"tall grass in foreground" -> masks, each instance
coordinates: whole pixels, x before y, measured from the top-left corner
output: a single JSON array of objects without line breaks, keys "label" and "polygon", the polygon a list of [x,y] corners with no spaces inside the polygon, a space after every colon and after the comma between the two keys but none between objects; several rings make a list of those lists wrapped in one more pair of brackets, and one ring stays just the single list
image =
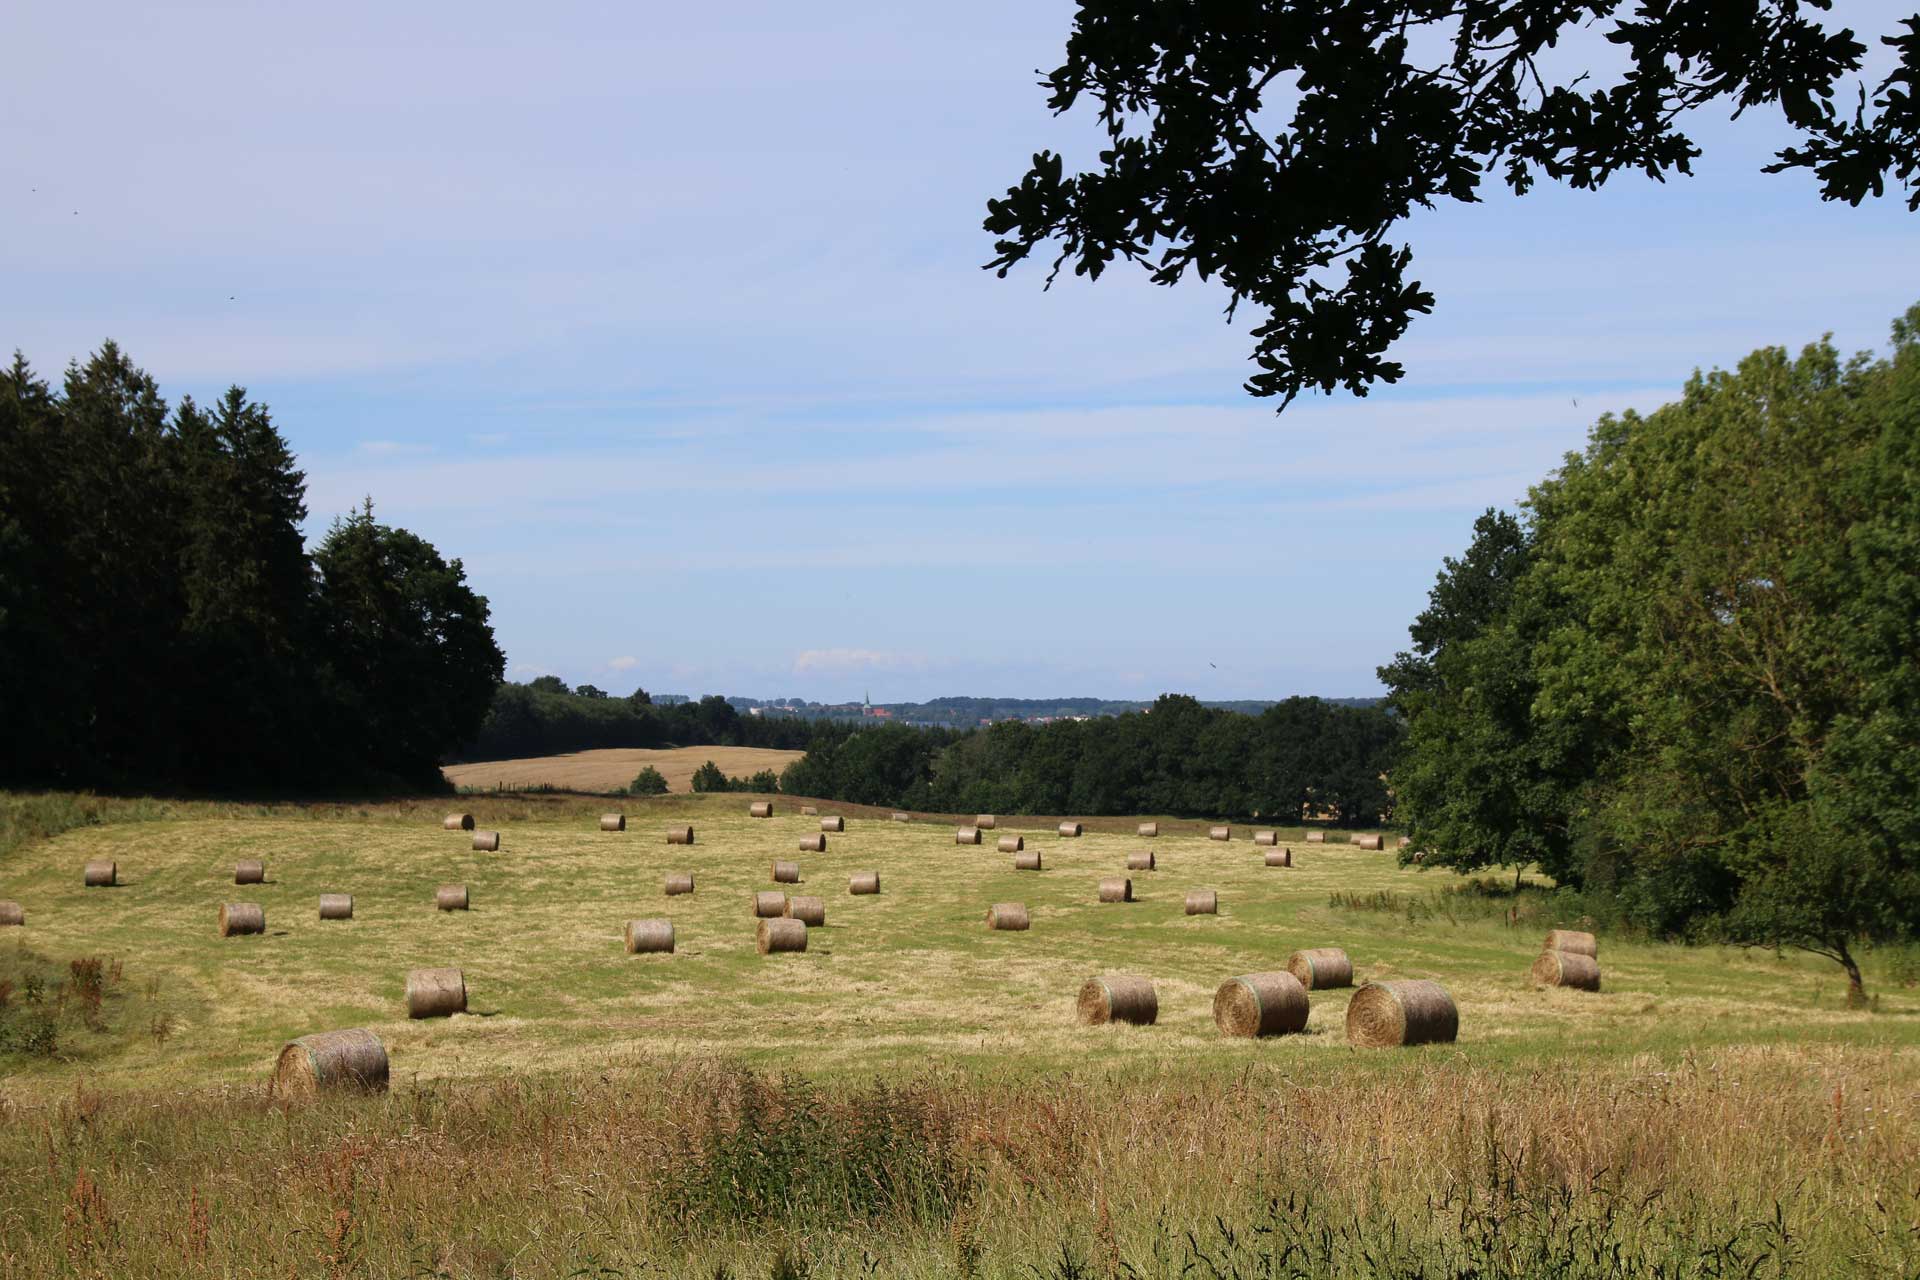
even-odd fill
[{"label": "tall grass in foreground", "polygon": [[80,1089],[59,1104],[0,1107],[0,1276],[526,1277],[883,1275],[887,1276],[1526,1277],[1907,1276],[1920,1268],[1920,1165],[1913,1064],[1898,1052],[1805,1048],[1706,1053],[1669,1066],[1638,1060],[1601,1073],[1543,1072],[1527,1078],[1462,1065],[1443,1051],[1408,1055],[1400,1075],[1300,1080],[1262,1069],[1231,1082],[1087,1075],[999,1080],[938,1076],[843,1090],[706,1063],[473,1084],[399,1085],[390,1096],[280,1107],[258,1090],[111,1097]]}]

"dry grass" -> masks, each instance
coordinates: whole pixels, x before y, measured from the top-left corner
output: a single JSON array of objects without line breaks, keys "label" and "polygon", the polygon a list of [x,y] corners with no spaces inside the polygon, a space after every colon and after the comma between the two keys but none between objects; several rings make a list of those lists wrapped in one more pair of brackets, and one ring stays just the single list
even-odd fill
[{"label": "dry grass", "polygon": [[729,746],[694,746],[668,749],[602,749],[535,758],[456,764],[443,769],[444,776],[457,787],[481,790],[546,786],[565,791],[603,793],[627,786],[645,767],[652,766],[664,776],[672,793],[691,794],[691,776],[709,760],[730,777],[747,777],[769,768],[777,774],[805,754],[801,751]]}]

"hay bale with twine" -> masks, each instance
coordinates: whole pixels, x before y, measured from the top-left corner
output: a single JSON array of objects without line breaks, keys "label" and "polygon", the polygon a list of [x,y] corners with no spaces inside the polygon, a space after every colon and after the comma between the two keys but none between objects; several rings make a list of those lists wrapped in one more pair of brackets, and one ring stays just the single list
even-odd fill
[{"label": "hay bale with twine", "polygon": [[693,845],[695,841],[694,828],[689,825],[668,827],[665,834],[665,842],[670,845]]},{"label": "hay bale with twine", "polygon": [[974,825],[983,830],[991,830],[997,827],[997,816],[992,814],[981,814],[976,817]]},{"label": "hay bale with twine", "polygon": [[1229,979],[1217,989],[1213,1004],[1214,1019],[1220,1032],[1226,1036],[1252,1038],[1301,1032],[1306,1027],[1310,1008],[1306,990],[1294,975],[1284,970],[1240,975]]},{"label": "hay bale with twine", "polygon": [[1013,902],[994,903],[986,912],[986,923],[989,931],[1027,931],[1030,927],[1030,916],[1027,908],[1023,903]]},{"label": "hay bale with twine", "polygon": [[800,867],[797,862],[782,860],[776,860],[772,863],[771,872],[771,878],[774,883],[799,883],[801,879]]},{"label": "hay bale with twine", "polygon": [[599,822],[600,830],[604,832],[624,832],[626,828],[626,820],[624,814],[618,813],[610,813],[601,815]]},{"label": "hay bale with twine", "polygon": [[273,1071],[270,1092],[278,1098],[306,1098],[324,1091],[351,1090],[374,1093],[387,1091],[390,1069],[388,1055],[381,1041],[369,1030],[360,1028],[307,1035],[284,1044]]},{"label": "hay bale with twine", "polygon": [[474,829],[475,822],[472,813],[450,813],[443,819],[443,829],[451,831],[470,831]]},{"label": "hay bale with twine", "polygon": [[624,934],[625,952],[631,954],[673,953],[675,947],[674,925],[670,919],[659,918],[629,920],[626,924]]},{"label": "hay bale with twine", "polygon": [[664,878],[664,892],[668,897],[694,893],[695,889],[694,875],[688,871],[683,873],[668,873]]},{"label": "hay bale with twine", "polygon": [[1133,901],[1131,878],[1110,877],[1101,879],[1098,885],[1098,901],[1102,903],[1127,903]]},{"label": "hay bale with twine", "polygon": [[24,909],[20,903],[13,901],[0,901],[0,927],[19,926],[24,927],[25,917]]},{"label": "hay bale with twine", "polygon": [[351,894],[331,893],[319,894],[318,911],[318,918],[322,920],[350,920],[353,916],[353,898]]},{"label": "hay bale with twine", "polygon": [[1569,952],[1583,955],[1597,959],[1597,937],[1591,932],[1555,929],[1549,932],[1543,944],[1543,950]]},{"label": "hay bale with twine", "polygon": [[1353,981],[1353,966],[1344,949],[1329,947],[1298,950],[1292,953],[1287,963],[1287,969],[1306,990],[1317,990],[1351,986]]},{"label": "hay bale with twine", "polygon": [[1324,843],[1327,837],[1325,831],[1311,831],[1305,834],[1305,843]]},{"label": "hay bale with twine", "polygon": [[1018,852],[1014,859],[1014,870],[1019,871],[1039,871],[1043,870],[1042,855],[1039,850]]},{"label": "hay bale with twine", "polygon": [[803,852],[827,852],[827,838],[824,833],[802,836],[798,846],[799,850]]},{"label": "hay bale with twine", "polygon": [[1278,849],[1268,850],[1264,856],[1264,865],[1271,867],[1288,867],[1292,866],[1290,849]]},{"label": "hay bale with twine", "polygon": [[812,805],[802,805],[800,812],[802,816],[816,816],[818,811],[816,806]]},{"label": "hay bale with twine", "polygon": [[1209,827],[1208,838],[1214,841],[1231,841],[1231,827],[1227,825],[1217,825]]},{"label": "hay bale with twine", "polygon": [[1142,870],[1151,871],[1156,867],[1155,853],[1151,849],[1130,852],[1127,857],[1126,868],[1130,871]]},{"label": "hay bale with twine", "polygon": [[1139,824],[1136,829],[1137,836],[1141,838],[1155,838],[1159,833],[1158,822],[1144,822]]},{"label": "hay bale with twine", "polygon": [[1158,1006],[1157,995],[1150,979],[1134,975],[1101,975],[1087,979],[1077,997],[1077,1011],[1080,1022],[1090,1025],[1124,1022],[1136,1025],[1151,1025],[1157,1020]]},{"label": "hay bale with twine", "polygon": [[1083,826],[1080,822],[1068,821],[1059,823],[1057,830],[1059,836],[1065,838],[1073,838],[1080,837],[1083,833]]},{"label": "hay bale with twine", "polygon": [[1379,851],[1383,849],[1384,845],[1383,837],[1377,833],[1368,835],[1355,835],[1351,838],[1351,842],[1355,847],[1365,850]]},{"label": "hay bale with twine", "polygon": [[800,920],[810,928],[825,927],[826,904],[822,896],[799,895],[788,898],[784,914],[785,918]]},{"label": "hay bale with twine", "polygon": [[839,815],[820,818],[819,826],[822,833],[843,833],[845,829],[845,819]]},{"label": "hay bale with twine", "polygon": [[1024,840],[1023,836],[1012,835],[999,837],[997,841],[998,851],[1004,853],[1018,853],[1024,851]]},{"label": "hay bale with twine", "polygon": [[981,841],[981,833],[977,827],[963,826],[957,829],[955,835],[955,844],[960,845],[979,845]]},{"label": "hay bale with twine", "polygon": [[761,819],[772,818],[775,812],[773,802],[751,802],[748,816],[752,818]]},{"label": "hay bale with twine", "polygon": [[1277,832],[1273,830],[1256,830],[1253,835],[1253,843],[1257,846],[1271,847],[1277,845]]},{"label": "hay bale with twine", "polygon": [[264,862],[260,860],[242,860],[235,865],[234,884],[262,884],[265,880],[265,869]]},{"label": "hay bale with twine", "polygon": [[1593,992],[1599,991],[1601,976],[1596,958],[1581,953],[1564,951],[1544,951],[1535,960],[1530,971],[1530,978],[1537,984],[1548,986],[1562,986]]},{"label": "hay bale with twine", "polygon": [[261,905],[253,903],[228,903],[221,906],[218,919],[219,936],[224,937],[264,933],[265,925],[264,909]]},{"label": "hay bale with twine", "polygon": [[447,884],[437,887],[435,895],[435,902],[438,910],[445,912],[469,910],[470,904],[468,887],[463,884]]},{"label": "hay bale with twine", "polygon": [[92,860],[85,864],[83,870],[84,883],[86,887],[111,887],[117,885],[117,862],[110,860]]},{"label": "hay bale with twine", "polygon": [[1218,914],[1218,899],[1217,890],[1191,890],[1185,896],[1185,915]]},{"label": "hay bale with twine", "polygon": [[501,837],[499,831],[488,831],[484,832],[475,832],[471,841],[471,847],[472,851],[494,852],[499,851],[501,844]]},{"label": "hay bale with twine", "polygon": [[1458,1031],[1458,1010],[1451,996],[1439,983],[1428,980],[1399,980],[1363,984],[1349,1002],[1346,1024],[1349,1043],[1359,1047],[1396,1047],[1455,1041]]},{"label": "hay bale with twine", "polygon": [[759,953],[763,955],[778,952],[803,952],[807,949],[808,935],[807,925],[801,920],[789,918],[769,918],[760,920],[756,932],[756,942]]},{"label": "hay bale with twine", "polygon": [[880,878],[877,871],[856,872],[849,880],[849,895],[872,895],[880,893]]},{"label": "hay bale with twine", "polygon": [[405,985],[405,994],[408,1017],[414,1019],[449,1016],[467,1011],[467,991],[462,971],[456,967],[416,969],[408,972]]},{"label": "hay bale with twine", "polygon": [[753,898],[753,914],[758,918],[777,918],[785,915],[787,900],[787,895],[778,891],[757,891]]}]

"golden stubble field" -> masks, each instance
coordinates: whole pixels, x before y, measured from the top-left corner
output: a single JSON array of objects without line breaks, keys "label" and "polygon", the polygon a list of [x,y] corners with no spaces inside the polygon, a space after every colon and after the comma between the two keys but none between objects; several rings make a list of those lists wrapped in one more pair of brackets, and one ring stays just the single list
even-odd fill
[{"label": "golden stubble field", "polygon": [[447,765],[442,772],[455,787],[485,789],[501,786],[520,788],[543,785],[563,790],[601,792],[626,787],[643,768],[652,766],[664,776],[672,793],[690,794],[692,776],[706,761],[712,761],[729,777],[748,777],[766,768],[778,773],[806,754],[802,751],[730,746],[698,746],[667,749],[599,749],[541,757]]},{"label": "golden stubble field", "polygon": [[[1391,854],[1293,840],[1294,868],[1268,868],[1244,827],[1227,844],[1206,840],[1202,824],[1164,824],[1161,838],[1144,842],[1117,821],[1074,840],[1006,819],[979,847],[955,846],[951,821],[892,822],[855,809],[823,855],[797,848],[820,824],[783,797],[773,820],[749,819],[745,795],[626,801],[627,832],[599,832],[589,803],[456,802],[504,833],[500,853],[477,853],[414,807],[331,815],[200,816],[81,829],[17,850],[0,869],[0,895],[26,904],[28,926],[0,933],[0,944],[64,962],[81,954],[121,961],[131,1016],[156,1034],[19,1068],[0,1089],[56,1093],[81,1078],[96,1086],[259,1081],[288,1037],[364,1024],[388,1043],[396,1078],[430,1079],[716,1055],[814,1075],[867,1077],[936,1063],[1000,1074],[1089,1066],[1141,1071],[1283,1065],[1307,1074],[1384,1066],[1344,1041],[1345,989],[1314,993],[1307,1033],[1258,1043],[1223,1040],[1210,1017],[1214,989],[1233,974],[1279,968],[1296,947],[1344,945],[1360,978],[1433,977],[1449,987],[1461,1010],[1459,1043],[1415,1052],[1477,1064],[1593,1062],[1728,1046],[1823,1043],[1882,1048],[1908,1059],[1920,1034],[1920,997],[1872,972],[1877,1009],[1846,1010],[1838,971],[1811,957],[1602,940],[1602,993],[1536,989],[1525,978],[1541,932],[1482,912],[1367,910],[1329,904],[1335,891],[1429,904],[1450,877],[1397,868]],[[1159,990],[1160,1022],[1152,1028],[1079,1026],[1073,1000],[1084,978],[1103,971],[1150,975]],[[757,955],[750,894],[775,887],[825,898],[828,918],[802,955]],[[446,964],[465,971],[470,1013],[449,1019],[408,1021],[401,996],[407,970]],[[678,939],[674,955],[627,956],[620,940],[627,919],[670,917]],[[1099,904],[1095,883],[1151,843],[1159,869],[1132,873],[1138,902]],[[265,936],[218,938],[218,906],[238,900],[265,906]],[[1024,901],[1034,922],[1027,933],[989,933],[983,914],[998,901]],[[1044,855],[1045,871],[1016,872],[993,838],[1016,833]],[[80,867],[92,857],[118,860],[122,885],[84,889]],[[433,891],[444,882],[470,886],[472,911],[439,913]],[[321,892],[353,893],[353,921],[319,921]],[[1219,915],[1186,917],[1182,899],[1194,887],[1219,891]],[[264,858],[267,884],[233,885],[235,861]],[[661,885],[668,871],[692,871],[696,893],[668,899]],[[773,859],[798,860],[804,884],[774,886]],[[849,896],[850,875],[878,871],[880,895]],[[667,824],[694,824],[693,847],[665,844]]]}]

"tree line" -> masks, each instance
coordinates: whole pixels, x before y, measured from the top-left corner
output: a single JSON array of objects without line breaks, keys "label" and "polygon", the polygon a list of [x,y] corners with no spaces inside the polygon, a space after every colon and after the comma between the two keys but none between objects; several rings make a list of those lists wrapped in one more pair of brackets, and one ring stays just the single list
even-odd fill
[{"label": "tree line", "polygon": [[52,388],[18,352],[0,379],[0,709],[0,781],[69,787],[137,786],[205,788],[440,787],[439,759],[476,731],[505,665],[489,625],[487,601],[467,587],[463,569],[413,533],[377,522],[371,503],[335,521],[311,553],[304,542],[305,478],[266,409],[237,386],[206,408],[185,397],[171,410],[152,379],[109,342]]},{"label": "tree line", "polygon": [[1834,959],[1861,997],[1858,948],[1920,933],[1920,506],[1920,306],[1894,324],[1890,356],[1842,359],[1830,343],[1754,352],[1733,371],[1694,376],[1678,400],[1648,415],[1603,416],[1583,450],[1535,487],[1519,513],[1486,512],[1465,555],[1446,561],[1405,652],[1380,672],[1409,734],[1392,776],[1400,809],[1427,861],[1460,869],[1533,863],[1656,935],[1796,947]]},{"label": "tree line", "polygon": [[625,697],[614,697],[589,684],[573,688],[550,674],[525,683],[503,682],[492,690],[475,732],[453,753],[453,760],[493,760],[532,757],[601,748],[659,748],[684,745],[731,745],[804,751],[817,743],[836,741],[854,731],[855,725],[828,720],[743,715],[724,697],[712,694],[695,701],[658,706],[643,688]]}]

